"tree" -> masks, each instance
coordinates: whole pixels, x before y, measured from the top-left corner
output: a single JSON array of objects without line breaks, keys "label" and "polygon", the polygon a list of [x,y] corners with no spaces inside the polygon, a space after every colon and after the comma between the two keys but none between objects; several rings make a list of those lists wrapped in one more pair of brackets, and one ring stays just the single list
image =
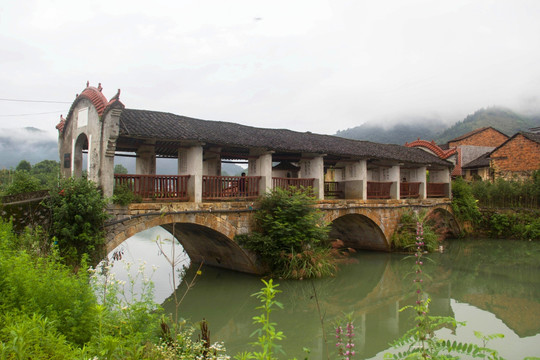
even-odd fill
[{"label": "tree", "polygon": [[57,186],[60,175],[60,164],[58,161],[48,160],[43,160],[33,166],[31,172],[41,183],[45,188],[51,189]]},{"label": "tree", "polygon": [[128,170],[124,166],[120,164],[116,164],[114,168],[114,173],[117,174],[128,174]]},{"label": "tree", "polygon": [[27,161],[25,160],[21,160],[17,166],[16,169],[16,171],[26,171],[30,172],[32,168],[31,164]]}]

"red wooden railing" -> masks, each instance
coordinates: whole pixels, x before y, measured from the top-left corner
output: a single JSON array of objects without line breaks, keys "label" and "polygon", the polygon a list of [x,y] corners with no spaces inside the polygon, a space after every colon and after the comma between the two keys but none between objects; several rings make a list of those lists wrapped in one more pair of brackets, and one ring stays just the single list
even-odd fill
[{"label": "red wooden railing", "polygon": [[415,198],[419,197],[420,182],[401,182],[400,185],[400,198]]},{"label": "red wooden railing", "polygon": [[308,193],[309,196],[313,196],[314,178],[292,178],[272,177],[272,185],[273,189],[279,188],[284,189],[288,189],[294,187],[300,190],[305,189]]},{"label": "red wooden railing", "polygon": [[340,198],[343,196],[343,192],[339,190],[339,182],[325,182],[324,185],[324,194],[325,198]]},{"label": "red wooden railing", "polygon": [[372,182],[368,181],[367,184],[367,198],[370,199],[387,199],[391,198],[390,191],[392,183],[393,182]]},{"label": "red wooden railing", "polygon": [[208,176],[204,175],[203,179],[202,198],[206,200],[213,199],[249,198],[255,198],[259,196],[259,188],[260,176],[245,176],[241,177],[235,176]]},{"label": "red wooden railing", "polygon": [[449,184],[445,183],[427,183],[427,197],[443,197],[447,196],[446,191],[446,187]]},{"label": "red wooden railing", "polygon": [[143,175],[121,174],[115,174],[114,177],[115,181],[115,185],[127,185],[130,190],[136,195],[140,196],[144,199],[163,199],[186,200],[188,199],[187,187],[189,175]]}]

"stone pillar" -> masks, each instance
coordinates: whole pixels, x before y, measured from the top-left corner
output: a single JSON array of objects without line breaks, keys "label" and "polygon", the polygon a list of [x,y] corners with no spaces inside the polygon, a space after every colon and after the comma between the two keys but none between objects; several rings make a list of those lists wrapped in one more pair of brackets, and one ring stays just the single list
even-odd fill
[{"label": "stone pillar", "polygon": [[367,160],[360,160],[355,162],[346,164],[344,173],[347,180],[344,183],[345,199],[367,199]]},{"label": "stone pillar", "polygon": [[419,199],[426,199],[427,197],[427,179],[426,175],[427,171],[425,166],[416,169],[416,177],[415,181],[420,182],[419,191]]},{"label": "stone pillar", "polygon": [[147,175],[156,175],[156,159],[155,148],[154,144],[142,144],[138,149],[136,153],[137,154],[136,163],[136,174]]},{"label": "stone pillar", "polygon": [[201,145],[198,145],[187,148],[182,148],[178,149],[178,175],[190,175],[188,183],[188,191],[189,201],[196,202],[202,202],[202,192],[203,160],[203,149]]},{"label": "stone pillar", "polygon": [[119,120],[122,110],[116,108],[109,111],[103,120],[101,137],[100,142],[100,149],[101,156],[99,172],[100,172],[99,179],[100,177],[99,183],[105,196],[110,197],[112,196],[115,183],[114,176],[114,162],[116,147],[116,143],[119,133]]},{"label": "stone pillar", "polygon": [[301,170],[299,176],[301,178],[315,178],[313,188],[314,196],[319,200],[324,200],[324,160],[323,155],[303,154],[300,163]]},{"label": "stone pillar", "polygon": [[273,151],[263,151],[255,149],[250,149],[250,158],[248,164],[248,176],[260,176],[261,178],[259,182],[259,194],[261,195],[272,190],[272,157]]},{"label": "stone pillar", "polygon": [[209,150],[204,152],[203,171],[203,175],[217,176],[221,176],[221,156],[220,154],[221,148],[212,148]]},{"label": "stone pillar", "polygon": [[399,200],[400,198],[400,167],[399,165],[395,165],[391,167],[390,166],[388,173],[388,181],[392,182],[390,193],[391,199],[395,199]]}]

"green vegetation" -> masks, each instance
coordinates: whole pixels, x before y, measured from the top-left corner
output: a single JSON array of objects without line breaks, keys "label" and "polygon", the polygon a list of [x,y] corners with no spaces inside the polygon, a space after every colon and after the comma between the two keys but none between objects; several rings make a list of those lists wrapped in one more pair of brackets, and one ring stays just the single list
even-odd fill
[{"label": "green vegetation", "polygon": [[96,263],[103,258],[103,250],[104,238],[103,225],[108,216],[105,210],[107,203],[95,184],[83,178],[77,179],[70,178],[61,181],[58,189],[53,190],[50,194],[49,205],[52,211],[52,217],[51,236],[54,236],[58,244],[60,254],[69,264],[79,264],[84,254],[88,255],[91,262]]},{"label": "green vegetation", "polygon": [[[108,271],[108,266],[87,272],[84,260],[77,274],[63,262],[55,246],[50,247],[47,257],[34,249],[39,248],[39,237],[29,236],[23,240],[13,233],[11,224],[0,220],[0,320],[0,359],[177,359],[223,359],[224,349],[220,344],[210,345],[194,336],[195,328],[182,322],[173,336],[165,330],[169,327],[162,318],[162,309],[153,300],[153,286],[149,279],[137,277],[130,279],[127,284],[117,280]],[[141,292],[134,293],[134,284],[143,282]],[[36,244],[20,249],[21,244],[32,243],[32,237]]]},{"label": "green vegetation", "polygon": [[113,193],[112,202],[119,205],[125,206],[131,203],[136,202],[142,202],[142,197],[139,195],[135,195],[131,190],[127,184],[121,184],[119,185],[115,185]]},{"label": "green vegetation", "polygon": [[114,167],[114,174],[128,174],[128,170],[124,166],[120,164],[116,164]]},{"label": "green vegetation", "polygon": [[452,206],[455,214],[461,220],[468,221],[473,225],[475,233],[498,238],[533,240],[540,240],[540,171],[536,171],[531,179],[520,181],[509,181],[502,179],[498,179],[493,183],[486,181],[475,181],[468,183],[461,179],[454,180],[452,184],[453,197]]},{"label": "green vegetation", "polygon": [[416,229],[418,223],[423,224],[423,235],[426,249],[430,252],[436,250],[439,244],[439,237],[426,220],[426,213],[417,213],[410,211],[405,213],[401,216],[398,228],[391,238],[392,249],[402,251],[414,252],[416,247],[417,237]]},{"label": "green vegetation", "polygon": [[255,215],[257,230],[248,235],[239,236],[238,240],[244,247],[255,252],[268,266],[274,276],[300,279],[314,277],[320,277],[334,274],[336,270],[334,254],[330,248],[328,238],[329,228],[323,221],[321,211],[311,206],[315,200],[301,189],[291,188],[286,190],[282,189],[276,189],[260,198],[259,208]]},{"label": "green vegetation", "polygon": [[457,178],[452,183],[452,208],[456,217],[462,221],[468,221],[476,224],[480,219],[480,212],[477,203],[477,201],[474,197],[470,186],[461,178]]},{"label": "green vegetation", "polygon": [[534,172],[530,179],[509,181],[499,178],[495,182],[483,181],[474,181],[470,183],[472,193],[477,200],[480,207],[485,208],[540,208],[540,170]]},{"label": "green vegetation", "polygon": [[54,188],[58,184],[59,172],[60,167],[58,162],[49,160],[45,160],[38,163],[33,166],[26,160],[22,160],[18,165],[15,170],[10,170],[4,169],[0,170],[0,191],[5,195],[15,195],[21,193]]}]

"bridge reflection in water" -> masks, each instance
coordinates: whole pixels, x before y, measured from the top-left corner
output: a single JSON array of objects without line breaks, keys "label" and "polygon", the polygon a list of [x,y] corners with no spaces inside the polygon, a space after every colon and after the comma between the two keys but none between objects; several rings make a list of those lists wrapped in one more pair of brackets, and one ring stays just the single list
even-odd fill
[{"label": "bridge reflection in water", "polygon": [[[432,300],[430,308],[431,315],[456,316],[459,320],[469,322],[470,326],[457,330],[458,341],[476,341],[471,330],[479,330],[486,334],[503,333],[510,342],[496,341],[491,344],[507,358],[521,358],[538,354],[540,336],[540,269],[517,262],[505,276],[500,276],[501,268],[495,261],[501,254],[490,251],[476,252],[476,245],[455,240],[448,244],[446,253],[429,255],[435,261],[424,269],[433,278],[425,287]],[[389,349],[388,343],[400,336],[413,325],[411,311],[398,312],[401,307],[415,303],[411,277],[407,277],[412,268],[411,261],[404,260],[405,255],[367,252],[361,252],[354,257],[355,263],[342,265],[336,278],[320,279],[313,281],[324,317],[331,355],[335,349],[332,323],[347,313],[353,313],[355,328],[355,346],[359,359],[383,357],[380,353]],[[248,337],[255,329],[251,319],[257,312],[258,301],[249,295],[259,290],[262,284],[257,277],[216,268],[205,268],[194,289],[187,295],[181,307],[181,315],[194,321],[204,318],[209,321],[213,341],[224,340],[231,355],[251,348],[247,345],[255,339]],[[324,342],[311,281],[279,281],[282,292],[277,299],[284,304],[284,309],[272,313],[273,319],[288,337],[282,342],[289,358],[302,356],[302,347],[310,347],[310,358],[324,358]],[[487,241],[480,245],[483,249],[504,247],[508,253],[510,247],[495,241]],[[455,329],[442,329],[443,334],[451,336]],[[166,302],[165,309],[172,310],[172,303]],[[522,352],[524,356],[513,356],[511,352]],[[484,274],[490,279],[485,281]]]}]

